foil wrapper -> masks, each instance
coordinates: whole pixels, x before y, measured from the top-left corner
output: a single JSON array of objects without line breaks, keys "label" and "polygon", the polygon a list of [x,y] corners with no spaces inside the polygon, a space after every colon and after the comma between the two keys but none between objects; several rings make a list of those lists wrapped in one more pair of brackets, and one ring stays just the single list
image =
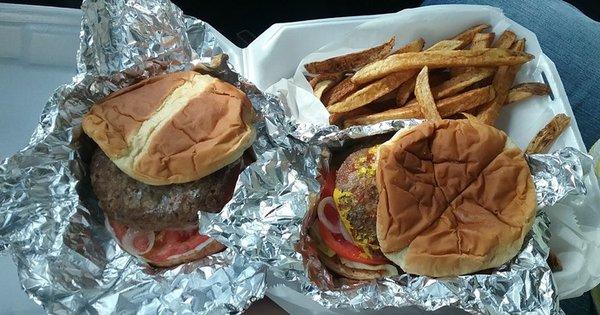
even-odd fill
[{"label": "foil wrapper", "polygon": [[551,272],[546,262],[549,250],[549,219],[542,207],[553,204],[569,193],[585,193],[581,179],[583,170],[588,168],[586,156],[571,148],[550,154],[528,156],[537,189],[540,210],[519,254],[508,263],[490,272],[449,278],[435,278],[404,274],[394,277],[370,281],[352,282],[334,281],[334,277],[322,264],[306,241],[307,228],[316,216],[314,208],[320,191],[319,170],[328,166],[332,150],[351,144],[355,140],[387,133],[420,124],[420,120],[398,120],[340,130],[336,127],[321,128],[311,125],[295,125],[285,137],[276,140],[280,146],[262,155],[256,163],[245,171],[231,203],[219,214],[201,214],[200,230],[218,239],[253,260],[267,263],[270,267],[268,285],[275,288],[283,285],[330,309],[345,310],[374,310],[390,307],[414,306],[431,311],[447,306],[454,307],[473,313],[560,313],[556,289]]},{"label": "foil wrapper", "polygon": [[[50,313],[88,313],[92,314],[125,313],[186,313],[205,314],[241,312],[264,294],[266,266],[261,262],[251,260],[230,249],[200,260],[169,269],[153,269],[121,250],[104,226],[104,217],[92,193],[87,169],[93,149],[92,141],[83,134],[80,125],[82,117],[94,103],[114,91],[148,77],[163,73],[195,68],[199,71],[209,73],[233,84],[245,92],[260,115],[270,115],[275,107],[280,108],[277,98],[263,95],[258,89],[230,69],[212,27],[202,21],[184,16],[176,6],[165,0],[145,0],[141,1],[85,1],[82,6],[83,13],[80,47],[77,57],[77,74],[71,83],[58,88],[45,106],[38,126],[26,147],[0,164],[0,250],[10,254],[18,267],[18,275],[27,294]],[[275,129],[283,123],[269,118],[256,124],[258,138],[252,147],[257,155],[276,146],[269,133],[279,134]]]}]

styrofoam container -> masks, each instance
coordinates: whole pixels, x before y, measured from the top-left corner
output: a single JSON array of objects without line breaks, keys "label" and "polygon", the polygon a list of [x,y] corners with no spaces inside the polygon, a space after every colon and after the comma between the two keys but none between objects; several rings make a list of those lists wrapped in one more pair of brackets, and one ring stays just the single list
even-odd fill
[{"label": "styrofoam container", "polygon": [[[241,49],[221,35],[218,40],[236,70],[263,90],[279,91],[288,97],[288,110],[300,120],[316,123],[325,123],[324,111],[319,101],[313,97],[305,80],[300,74],[301,65],[306,62],[379,44],[396,34],[398,46],[418,36],[423,37],[429,44],[452,35],[467,27],[480,23],[490,23],[497,35],[507,28],[527,39],[527,50],[537,58],[524,66],[516,81],[546,81],[552,89],[553,97],[535,98],[503,110],[498,124],[522,147],[554,115],[561,112],[574,117],[555,65],[541,51],[535,35],[528,30],[503,16],[500,10],[485,6],[455,6],[451,5],[418,8],[385,15],[336,18],[277,24],[270,27],[246,48]],[[75,72],[75,56],[78,40],[80,10],[0,4],[0,111],[0,159],[11,155],[26,143],[52,90],[61,84],[68,83]],[[600,266],[596,261],[600,254],[600,194],[595,176],[587,176],[588,194],[585,199],[573,198],[547,210],[553,220],[551,245],[564,264],[564,270],[555,274],[561,299],[578,296],[600,282]],[[303,296],[285,288],[274,288],[267,294],[290,313],[327,312],[324,308]],[[575,120],[555,144],[552,149],[570,146],[586,151]],[[1,274],[4,292],[16,292],[20,286],[15,277]],[[0,261],[0,270],[13,270],[6,258]],[[0,305],[0,313],[31,309],[27,308],[5,308]],[[12,297],[6,300],[0,297],[1,304],[14,302]],[[290,81],[281,78],[295,78]]]}]

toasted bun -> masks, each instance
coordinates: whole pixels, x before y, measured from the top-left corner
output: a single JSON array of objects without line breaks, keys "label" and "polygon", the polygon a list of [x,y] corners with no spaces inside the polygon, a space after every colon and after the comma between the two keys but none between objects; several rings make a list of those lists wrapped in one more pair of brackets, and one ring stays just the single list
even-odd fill
[{"label": "toasted bun", "polygon": [[437,277],[460,275],[500,266],[516,255],[521,247],[525,236],[531,228],[536,208],[535,190],[529,168],[520,149],[512,144],[504,132],[490,126],[465,120],[444,120],[427,122],[398,134],[381,146],[378,152],[376,176],[379,194],[376,231],[382,252],[405,271],[410,273]]},{"label": "toasted bun", "polygon": [[212,239],[210,239],[208,244],[200,250],[192,250],[185,253],[176,257],[169,259],[165,261],[154,261],[147,259],[143,257],[141,258],[149,264],[156,267],[170,267],[189,262],[201,259],[210,255],[223,251],[226,247],[220,243]]},{"label": "toasted bun", "polygon": [[233,86],[216,78],[191,71],[187,71],[154,77],[114,93],[100,103],[94,105],[83,119],[82,124],[84,130],[122,171],[139,181],[151,185],[164,185],[194,181],[212,173],[239,158],[252,143],[255,137],[255,131],[253,127],[254,112],[251,104],[245,94]]}]

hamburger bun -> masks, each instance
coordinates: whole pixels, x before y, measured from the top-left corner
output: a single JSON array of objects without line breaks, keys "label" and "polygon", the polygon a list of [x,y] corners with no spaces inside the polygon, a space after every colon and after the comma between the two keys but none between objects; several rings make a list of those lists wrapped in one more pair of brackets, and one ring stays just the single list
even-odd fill
[{"label": "hamburger bun", "polygon": [[141,182],[150,185],[164,185],[190,182],[204,177],[239,159],[255,139],[255,131],[253,127],[254,113],[252,106],[245,94],[233,86],[216,78],[191,71],[186,71],[158,76],[145,80],[112,94],[100,103],[95,104],[83,118],[82,125],[84,132],[93,139],[105,153],[124,173]]},{"label": "hamburger bun", "polygon": [[512,143],[505,133],[491,126],[466,120],[443,120],[427,122],[397,134],[379,148],[377,159],[376,182],[379,194],[376,231],[381,250],[392,261],[409,273],[437,277],[462,275],[500,266],[515,256],[521,248],[525,236],[531,228],[536,210],[536,200],[535,189],[528,166],[521,150]]}]

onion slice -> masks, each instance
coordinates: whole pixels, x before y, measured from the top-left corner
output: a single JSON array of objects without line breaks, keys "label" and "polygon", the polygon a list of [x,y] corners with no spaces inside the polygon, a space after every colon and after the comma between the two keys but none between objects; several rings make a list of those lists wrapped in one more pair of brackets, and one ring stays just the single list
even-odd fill
[{"label": "onion slice", "polygon": [[339,227],[338,227],[341,233],[345,240],[353,244],[354,244],[354,241],[352,237],[346,229],[341,220],[339,222]]},{"label": "onion slice", "polygon": [[[147,253],[151,250],[154,245],[155,239],[155,235],[154,231],[142,231],[131,228],[129,228],[124,236],[122,240],[122,244],[125,250],[135,255],[142,255]],[[147,241],[147,247],[142,249],[137,249],[134,243],[136,239],[140,238]]]},{"label": "onion slice", "polygon": [[318,205],[317,210],[318,217],[319,221],[321,221],[326,228],[333,233],[341,233],[339,228],[339,224],[334,224],[330,222],[327,218],[325,214],[325,206],[329,204],[330,205],[337,211],[337,209],[334,201],[332,197],[326,197],[321,200]]}]

